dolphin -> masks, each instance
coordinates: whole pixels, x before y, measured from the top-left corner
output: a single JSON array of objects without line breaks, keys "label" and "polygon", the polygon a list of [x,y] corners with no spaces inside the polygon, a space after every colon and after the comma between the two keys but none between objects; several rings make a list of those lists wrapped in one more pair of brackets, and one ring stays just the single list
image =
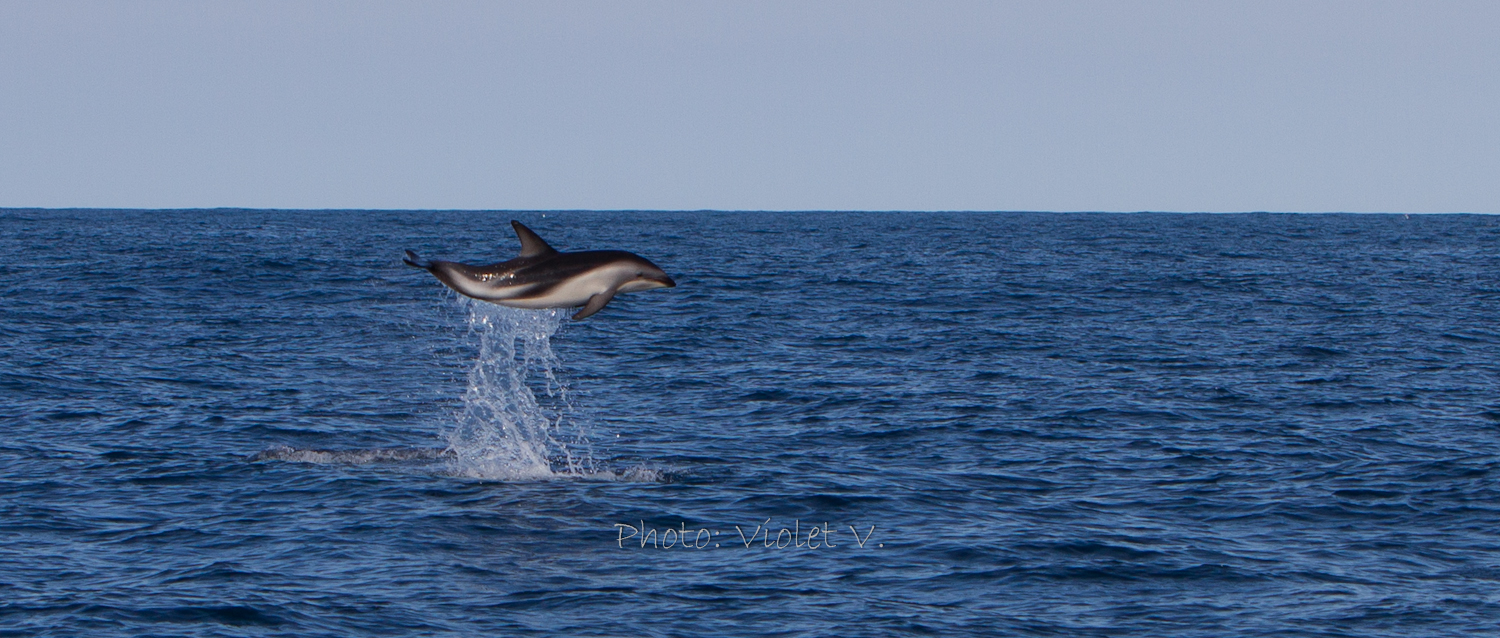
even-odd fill
[{"label": "dolphin", "polygon": [[410,250],[405,251],[404,264],[427,270],[445,285],[458,293],[475,299],[512,307],[535,309],[584,307],[571,318],[578,320],[591,316],[603,308],[617,293],[675,287],[675,281],[652,262],[632,253],[623,251],[597,251],[559,252],[519,221],[511,220],[522,250],[516,258],[492,265],[478,266],[439,260],[426,261]]}]

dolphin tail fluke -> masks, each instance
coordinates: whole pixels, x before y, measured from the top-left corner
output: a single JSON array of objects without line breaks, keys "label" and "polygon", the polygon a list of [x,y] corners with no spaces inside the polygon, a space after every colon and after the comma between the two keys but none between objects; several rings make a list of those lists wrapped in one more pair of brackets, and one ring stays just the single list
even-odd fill
[{"label": "dolphin tail fluke", "polygon": [[404,263],[410,266],[425,269],[430,269],[432,264],[431,263],[421,259],[414,251],[406,250],[403,260]]}]

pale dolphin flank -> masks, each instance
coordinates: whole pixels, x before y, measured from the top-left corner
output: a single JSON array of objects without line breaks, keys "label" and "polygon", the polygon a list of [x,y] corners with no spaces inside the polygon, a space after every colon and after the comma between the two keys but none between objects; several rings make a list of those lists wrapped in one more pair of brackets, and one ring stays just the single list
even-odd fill
[{"label": "pale dolphin flank", "polygon": [[403,263],[427,270],[448,287],[465,296],[506,306],[534,309],[584,307],[571,318],[577,320],[590,316],[602,309],[617,293],[675,287],[675,281],[653,263],[633,253],[622,251],[558,252],[520,222],[511,220],[521,243],[519,256],[511,260],[486,266],[475,266],[439,260],[425,261],[408,249]]}]

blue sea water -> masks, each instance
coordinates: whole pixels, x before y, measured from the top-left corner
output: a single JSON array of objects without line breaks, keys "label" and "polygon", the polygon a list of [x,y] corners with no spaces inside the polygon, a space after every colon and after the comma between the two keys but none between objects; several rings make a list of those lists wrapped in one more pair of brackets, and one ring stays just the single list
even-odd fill
[{"label": "blue sea water", "polygon": [[[0,219],[0,636],[686,635],[1359,636],[1493,635],[1500,617],[1500,218],[1477,216],[1305,215],[242,211],[5,211]],[[564,311],[519,311],[461,299],[400,260],[402,250],[482,264],[512,256],[514,216],[561,249],[631,249],[664,267],[680,287],[623,295],[593,318],[573,323]]]}]

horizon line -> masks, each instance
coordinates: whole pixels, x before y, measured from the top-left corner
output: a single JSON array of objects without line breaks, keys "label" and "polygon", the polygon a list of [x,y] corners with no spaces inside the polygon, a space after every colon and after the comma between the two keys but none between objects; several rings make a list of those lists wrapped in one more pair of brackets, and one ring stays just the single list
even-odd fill
[{"label": "horizon line", "polygon": [[100,207],[75,206],[66,207],[0,206],[0,212],[26,211],[49,212],[94,211],[149,212],[394,212],[525,213],[812,213],[857,213],[880,214],[904,213],[939,214],[1060,214],[1075,215],[1100,214],[1235,215],[1495,215],[1500,213],[1467,211],[1428,212],[1374,211],[1281,211],[1259,210],[1227,211],[1103,210],[911,209],[687,209],[615,208],[600,209],[578,208],[537,209],[525,208],[295,208],[220,206],[208,207]]}]

